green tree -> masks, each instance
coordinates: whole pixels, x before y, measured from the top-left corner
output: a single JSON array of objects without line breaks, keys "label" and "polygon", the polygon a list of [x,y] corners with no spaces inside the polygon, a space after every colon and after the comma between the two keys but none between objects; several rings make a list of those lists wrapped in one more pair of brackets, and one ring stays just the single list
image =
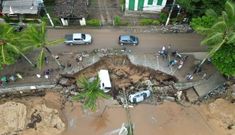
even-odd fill
[{"label": "green tree", "polygon": [[61,63],[55,57],[51,51],[48,47],[51,46],[56,45],[61,42],[63,42],[63,39],[61,39],[53,41],[47,41],[46,38],[46,24],[47,23],[43,22],[39,25],[41,26],[37,26],[32,24],[28,26],[28,28],[24,31],[23,36],[23,37],[29,42],[27,43],[32,45],[28,47],[34,49],[39,48],[40,50],[40,52],[37,59],[37,66],[40,70],[45,64],[45,58],[46,52],[50,54],[54,59],[59,66],[62,67]]},{"label": "green tree", "polygon": [[213,55],[212,60],[213,63],[219,71],[223,73],[227,76],[235,76],[235,45],[233,44],[228,44],[223,46],[222,45],[221,49],[220,49]]},{"label": "green tree", "polygon": [[[226,45],[232,44],[233,47],[235,44],[235,5],[233,2],[227,1],[225,4],[225,11],[222,12],[222,14],[211,28],[207,28],[200,26],[196,28],[196,31],[200,33],[201,34],[206,36],[202,42],[201,43],[202,45],[206,45],[208,46],[210,50],[208,54],[204,60],[200,63],[199,67],[203,64],[208,57],[213,57],[214,54],[221,48]],[[233,74],[229,74],[225,73],[229,76]],[[221,64],[219,63],[214,63],[217,64]],[[222,71],[226,71],[224,70],[219,70]],[[234,48],[229,48],[232,49]],[[216,66],[219,67],[221,66]]]},{"label": "green tree", "polygon": [[198,28],[196,27],[201,27],[208,28],[212,27],[214,24],[218,19],[217,13],[213,12],[215,11],[211,9],[210,9],[206,10],[206,11],[205,15],[201,17],[193,18],[191,22],[190,21],[190,26],[194,29]]},{"label": "green tree", "polygon": [[206,13],[204,12],[208,9],[212,9],[215,10],[217,14],[221,13],[222,10],[223,12],[223,5],[225,4],[226,0],[177,0],[177,3],[185,9],[189,16],[196,17],[200,17]]},{"label": "green tree", "polygon": [[82,88],[82,92],[81,92],[72,98],[75,100],[80,100],[84,102],[84,107],[87,109],[91,109],[89,110],[95,111],[97,107],[97,106],[96,102],[98,98],[109,98],[109,96],[105,94],[103,90],[100,89],[100,81],[97,75],[96,77],[93,81],[89,81],[87,78],[83,77],[77,80],[78,85]]},{"label": "green tree", "polygon": [[33,67],[35,65],[29,60],[31,59],[27,58],[25,54],[24,53],[29,49],[27,49],[29,45],[25,43],[27,43],[25,39],[21,37],[21,34],[14,31],[14,27],[13,27],[9,25],[4,23],[0,23],[0,70],[2,67],[2,65],[9,65],[15,63],[17,59],[21,56],[25,58]]}]

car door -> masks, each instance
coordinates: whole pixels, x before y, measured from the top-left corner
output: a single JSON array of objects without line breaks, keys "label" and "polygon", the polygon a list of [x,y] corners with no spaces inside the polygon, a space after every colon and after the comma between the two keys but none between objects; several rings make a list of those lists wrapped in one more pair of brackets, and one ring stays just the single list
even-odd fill
[{"label": "car door", "polygon": [[128,39],[126,44],[132,44],[132,42],[130,38],[129,41]]},{"label": "car door", "polygon": [[77,39],[74,39],[74,43],[77,44],[83,44],[84,40],[83,42],[83,39],[79,38],[75,38]]}]

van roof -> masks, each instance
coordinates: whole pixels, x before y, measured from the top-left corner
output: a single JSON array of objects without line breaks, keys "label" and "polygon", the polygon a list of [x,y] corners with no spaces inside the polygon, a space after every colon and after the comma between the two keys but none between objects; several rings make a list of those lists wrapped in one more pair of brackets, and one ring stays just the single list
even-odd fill
[{"label": "van roof", "polygon": [[102,83],[105,83],[104,85],[106,86],[104,87],[111,87],[111,82],[110,81],[109,74],[108,70],[100,70],[98,73],[99,78]]}]

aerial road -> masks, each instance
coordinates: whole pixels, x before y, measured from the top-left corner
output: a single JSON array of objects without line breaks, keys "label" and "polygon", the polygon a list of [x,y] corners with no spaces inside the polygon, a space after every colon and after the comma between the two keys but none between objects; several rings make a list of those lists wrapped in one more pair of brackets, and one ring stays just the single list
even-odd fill
[{"label": "aerial road", "polygon": [[139,39],[140,42],[138,46],[128,46],[126,47],[130,49],[136,53],[153,53],[161,49],[163,45],[167,46],[171,43],[171,49],[173,50],[177,50],[180,52],[199,52],[206,51],[206,47],[200,45],[200,41],[203,40],[201,36],[195,33],[171,33],[167,34],[148,32],[150,33],[142,33],[144,32],[134,33],[126,32],[125,29],[110,28],[94,29],[89,29],[85,28],[75,29],[70,28],[66,29],[48,29],[47,33],[47,37],[50,41],[58,39],[64,38],[65,34],[78,33],[76,32],[86,33],[90,34],[92,37],[92,44],[90,45],[79,45],[69,46],[62,43],[58,45],[51,48],[54,53],[66,52],[81,51],[88,50],[86,51],[92,50],[98,48],[120,48],[120,45],[118,43],[118,39],[119,35],[124,34],[130,34],[135,35],[140,38]]}]

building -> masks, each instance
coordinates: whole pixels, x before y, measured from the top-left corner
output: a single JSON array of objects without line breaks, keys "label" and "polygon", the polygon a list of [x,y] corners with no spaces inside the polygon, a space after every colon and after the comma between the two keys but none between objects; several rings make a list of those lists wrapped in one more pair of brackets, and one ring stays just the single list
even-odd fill
[{"label": "building", "polygon": [[126,0],[125,5],[126,12],[127,11],[136,11],[151,12],[161,12],[161,11],[165,6],[167,2],[167,0]]},{"label": "building", "polygon": [[55,0],[55,2],[54,15],[61,19],[63,25],[74,24],[81,23],[80,21],[85,19],[86,17],[87,19],[88,14],[87,3],[88,5],[87,0]]},{"label": "building", "polygon": [[11,17],[9,18],[18,19],[21,21],[25,19],[38,19],[41,10],[41,6],[40,4],[44,1],[40,0],[2,0],[2,14]]}]

